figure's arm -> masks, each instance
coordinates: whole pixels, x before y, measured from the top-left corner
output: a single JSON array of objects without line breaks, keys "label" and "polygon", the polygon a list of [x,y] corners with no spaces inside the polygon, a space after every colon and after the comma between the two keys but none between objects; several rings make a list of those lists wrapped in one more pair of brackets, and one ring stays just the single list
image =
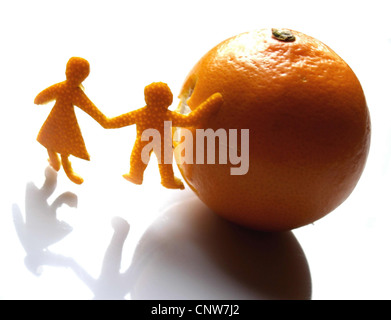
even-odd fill
[{"label": "figure's arm", "polygon": [[198,124],[209,117],[214,113],[218,111],[220,107],[223,102],[223,96],[219,93],[215,93],[198,106],[194,111],[187,115],[183,115],[175,112],[172,113],[172,124],[175,128],[175,126],[182,127],[189,126],[193,126]]},{"label": "figure's arm", "polygon": [[80,88],[79,94],[77,98],[73,103],[87,113],[100,124],[103,128],[108,129],[119,128],[135,124],[136,120],[136,115],[138,112],[138,110],[127,113],[116,117],[110,118],[106,117],[89,99]]},{"label": "figure's arm", "polygon": [[119,116],[107,119],[106,127],[104,128],[108,129],[121,128],[127,126],[132,125],[136,123],[137,114],[141,111],[137,110],[136,110],[121,115]]},{"label": "figure's arm", "polygon": [[76,195],[70,192],[64,192],[54,200],[54,201],[50,206],[51,210],[52,209],[55,213],[59,207],[60,208],[63,204],[69,205],[67,206],[76,208],[77,207],[78,199]]},{"label": "figure's arm", "polygon": [[57,90],[60,85],[61,84],[57,84],[53,85],[40,92],[36,97],[33,103],[39,105],[48,103],[56,99],[57,91]]},{"label": "figure's arm", "polygon": [[104,128],[107,128],[107,124],[108,118],[94,105],[82,90],[83,89],[77,90],[77,94],[73,101],[74,104],[88,114],[95,120]]}]

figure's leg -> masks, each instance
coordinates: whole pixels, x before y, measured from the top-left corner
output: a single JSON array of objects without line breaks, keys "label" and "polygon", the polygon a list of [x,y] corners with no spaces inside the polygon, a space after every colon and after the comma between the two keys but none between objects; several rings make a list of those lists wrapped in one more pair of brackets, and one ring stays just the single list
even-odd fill
[{"label": "figure's leg", "polygon": [[174,176],[174,174],[172,164],[159,164],[159,169],[161,177],[161,183],[164,187],[172,189],[183,189],[185,188],[183,182],[178,178]]},{"label": "figure's leg", "polygon": [[62,155],[61,153],[61,158],[63,167],[66,174],[71,181],[77,184],[82,184],[84,180],[73,171],[71,164],[68,158],[70,156],[68,155]]},{"label": "figure's leg", "polygon": [[54,170],[59,171],[61,166],[61,161],[59,155],[55,152],[51,150],[47,149],[49,157],[48,161],[50,165]]},{"label": "figure's leg", "polygon": [[130,159],[130,169],[128,174],[124,174],[123,177],[127,180],[135,184],[141,185],[143,181],[143,175],[148,163],[143,161],[141,155],[143,145],[140,140],[139,142],[137,139],[132,151]]},{"label": "figure's leg", "polygon": [[101,274],[99,279],[105,281],[114,281],[119,280],[120,276],[121,263],[124,243],[127,237],[130,227],[127,221],[119,217],[114,217],[111,223],[114,230],[114,234],[112,236],[111,241],[105,253],[102,265]]}]

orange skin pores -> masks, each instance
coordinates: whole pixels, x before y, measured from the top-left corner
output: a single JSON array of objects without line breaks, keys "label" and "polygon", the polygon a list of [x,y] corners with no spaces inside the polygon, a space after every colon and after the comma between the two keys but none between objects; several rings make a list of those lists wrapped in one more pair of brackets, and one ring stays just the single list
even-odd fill
[{"label": "orange skin pores", "polygon": [[104,126],[107,120],[106,116],[100,112],[98,108],[92,103],[82,90],[81,84],[87,77],[90,71],[90,67],[88,61],[82,58],[74,57],[68,61],[66,68],[66,81],[52,85],[38,94],[34,101],[35,104],[41,105],[55,100],[56,102],[38,135],[37,139],[48,151],[50,164],[57,172],[62,165],[64,170],[69,179],[77,184],[81,184],[84,180],[73,171],[69,158],[70,155],[86,160],[90,160],[77,120],[74,109],[75,105],[87,113],[99,123]]},{"label": "orange skin pores", "polygon": [[[73,171],[69,158],[70,155],[86,160],[90,160],[75,114],[74,106],[78,107],[88,114],[105,129],[119,128],[135,124],[137,129],[137,137],[131,154],[130,165],[130,171],[122,177],[136,184],[142,184],[144,172],[148,163],[144,161],[141,156],[143,148],[150,142],[141,140],[143,131],[150,129],[154,129],[161,134],[161,147],[166,143],[172,146],[172,136],[169,137],[170,141],[164,141],[164,121],[171,121],[172,126],[176,127],[197,125],[217,110],[223,102],[221,94],[215,93],[198,106],[197,110],[188,115],[184,115],[168,110],[173,100],[173,96],[169,87],[165,83],[159,82],[148,85],[144,91],[146,106],[140,109],[112,118],[107,118],[89,99],[82,90],[81,84],[88,77],[90,69],[88,61],[82,58],[74,57],[68,61],[66,68],[66,80],[51,86],[39,93],[33,103],[40,105],[56,100],[55,104],[39,133],[37,139],[47,150],[49,155],[49,163],[57,172],[62,167],[70,180],[77,184],[83,183],[83,179]],[[172,163],[166,163],[163,153],[157,155],[157,150],[151,150],[149,154],[154,151],[160,160],[159,167],[162,185],[167,188],[184,189],[182,181],[174,176]]]},{"label": "orange skin pores", "polygon": [[[172,146],[172,134],[168,137],[164,135],[164,121],[171,121],[172,127],[181,127],[198,125],[212,114],[216,112],[223,102],[222,95],[218,93],[213,94],[202,103],[189,115],[184,115],[168,110],[173,100],[173,96],[171,91],[167,84],[161,82],[157,82],[146,86],[144,91],[146,106],[141,108],[108,120],[106,128],[119,128],[131,125],[136,124],[137,134],[136,141],[132,150],[130,161],[130,169],[129,173],[123,175],[124,178],[136,184],[142,184],[143,178],[143,174],[148,164],[149,163],[142,160],[142,150],[151,142],[142,140],[142,135],[145,130],[153,129],[160,133],[160,142],[161,150],[150,150],[149,155],[153,151],[159,159],[159,168],[161,179],[161,183],[164,187],[174,189],[184,189],[184,185],[180,179],[174,176],[173,169],[171,161],[165,161],[165,155],[162,149],[165,144]],[[172,147],[169,152],[172,153]]]}]

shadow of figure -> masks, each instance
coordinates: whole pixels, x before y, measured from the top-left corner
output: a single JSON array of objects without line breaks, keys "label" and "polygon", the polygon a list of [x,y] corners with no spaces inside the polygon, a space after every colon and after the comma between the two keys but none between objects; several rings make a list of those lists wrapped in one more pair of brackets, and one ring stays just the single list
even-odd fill
[{"label": "shadow of figure", "polygon": [[111,241],[106,251],[99,277],[94,279],[82,268],[74,262],[72,269],[93,293],[95,299],[123,299],[130,293],[132,299],[311,299],[311,280],[309,268],[304,253],[292,232],[274,233],[264,233],[248,230],[232,224],[216,216],[197,199],[188,201],[184,201],[170,208],[149,227],[142,237],[136,249],[130,267],[123,272],[120,271],[123,246],[129,231],[129,224],[121,218],[114,218],[112,224],[114,231]]},{"label": "shadow of figure", "polygon": [[47,247],[61,240],[71,232],[72,228],[66,223],[58,220],[56,213],[58,208],[65,204],[71,207],[77,207],[77,196],[70,192],[66,192],[57,197],[52,204],[48,204],[48,199],[53,193],[56,188],[57,182],[57,174],[51,167],[47,167],[45,171],[45,182],[41,188],[36,187],[32,182],[28,183],[26,187],[25,206],[25,220],[18,205],[14,203],[12,209],[15,228],[20,241],[26,253],[25,264],[30,271],[37,276],[41,274],[43,265],[60,266],[67,267],[73,259],[52,253]]},{"label": "shadow of figure", "polygon": [[69,225],[56,219],[56,211],[63,203],[76,208],[77,196],[69,192],[61,194],[52,204],[48,204],[48,199],[53,193],[56,187],[57,175],[50,167],[45,170],[46,180],[40,189],[30,182],[26,188],[25,221],[18,206],[14,203],[13,210],[15,228],[26,253],[25,263],[28,269],[36,275],[40,275],[40,267],[44,265],[70,268],[91,291],[96,299],[124,299],[129,293],[132,299],[304,299],[311,299],[311,278],[308,264],[303,251],[292,232],[272,233],[257,232],[239,227],[219,217],[212,212],[198,198],[192,198],[172,206],[157,219],[146,231],[138,243],[130,265],[125,271],[121,273],[121,263],[124,244],[129,232],[129,225],[124,219],[117,217],[112,219],[113,234],[102,263],[101,274],[95,279],[72,258],[50,252],[49,246],[61,240],[73,230]]},{"label": "shadow of figure", "polygon": [[248,300],[259,299],[265,300],[292,299],[304,300],[311,299],[312,288],[309,267],[303,251],[292,232],[270,233],[257,232],[239,227],[219,217],[212,212],[199,200],[195,199],[173,206],[149,227],[141,239],[135,251],[129,272],[132,299],[244,299]]},{"label": "shadow of figure", "polygon": [[51,252],[48,247],[66,237],[73,230],[68,224],[57,219],[57,209],[65,204],[71,207],[77,207],[77,196],[70,192],[66,192],[57,197],[52,204],[48,204],[48,199],[56,189],[57,181],[57,172],[48,166],[45,171],[45,182],[41,188],[36,187],[33,183],[28,183],[26,187],[25,206],[25,220],[18,205],[14,204],[12,209],[15,228],[20,241],[26,253],[25,262],[27,269],[37,276],[41,275],[43,266],[66,267],[71,269],[89,288],[94,294],[94,299],[123,299],[130,291],[129,282],[123,282],[124,275],[120,273],[123,245],[129,230],[129,224],[122,218],[113,218],[112,223],[114,234],[108,247],[102,265],[101,274],[97,280],[90,276],[73,258]]},{"label": "shadow of figure", "polygon": [[109,245],[105,253],[100,274],[98,278],[94,278],[84,269],[73,260],[70,266],[77,276],[83,281],[93,294],[95,300],[117,300],[124,299],[129,292],[130,292],[131,282],[125,280],[130,276],[128,272],[124,273],[120,273],[123,248],[124,243],[127,237],[129,230],[129,224],[123,219],[119,217],[114,217],[112,220],[112,225],[114,232]]}]

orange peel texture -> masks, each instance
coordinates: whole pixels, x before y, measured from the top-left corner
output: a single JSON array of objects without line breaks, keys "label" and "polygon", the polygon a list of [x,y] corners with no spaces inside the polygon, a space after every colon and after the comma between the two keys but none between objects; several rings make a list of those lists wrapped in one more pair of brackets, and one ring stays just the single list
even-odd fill
[{"label": "orange peel texture", "polygon": [[35,98],[34,103],[40,105],[56,100],[55,104],[39,133],[37,139],[48,151],[49,157],[49,163],[56,171],[60,170],[61,164],[68,178],[75,183],[81,184],[84,180],[73,171],[69,158],[70,155],[86,160],[90,160],[77,120],[75,113],[74,106],[77,106],[88,114],[104,127],[107,119],[89,99],[82,89],[81,84],[87,77],[90,71],[90,67],[88,61],[82,58],[76,57],[72,57],[68,62],[66,66],[66,80],[51,86],[39,93]]},{"label": "orange peel texture", "polygon": [[[159,134],[160,143],[161,149],[150,148],[149,155],[154,151],[159,161],[159,170],[161,178],[161,183],[164,187],[174,189],[184,189],[184,185],[180,179],[174,176],[172,162],[167,157],[171,157],[173,152],[172,147],[173,142],[172,135],[165,134],[165,121],[171,121],[172,127],[180,127],[195,126],[201,123],[218,110],[223,102],[222,94],[218,93],[214,93],[200,103],[196,110],[187,115],[180,114],[167,109],[172,104],[173,98],[172,92],[166,83],[160,82],[155,82],[145,87],[144,93],[146,105],[144,107],[107,120],[105,128],[119,128],[131,125],[136,124],[137,135],[130,159],[130,169],[129,173],[122,175],[125,179],[136,184],[142,184],[144,172],[149,162],[142,159],[142,154],[143,150],[151,142],[142,140],[143,132],[149,129],[155,129]],[[170,150],[168,154],[162,151],[165,145],[170,145]]]},{"label": "orange peel texture", "polygon": [[[217,116],[208,120],[208,127],[213,130],[248,129],[250,134],[248,159],[249,167],[248,173],[241,175],[231,175],[231,164],[185,163],[178,165],[183,178],[209,208],[226,219],[249,228],[266,231],[281,231],[294,229],[314,222],[336,209],[353,191],[364,169],[369,150],[371,131],[370,116],[363,90],[357,77],[345,61],[321,41],[297,31],[286,29],[263,29],[243,33],[222,41],[204,55],[189,73],[180,92],[180,98],[187,99],[188,106],[192,110],[213,92],[220,92],[224,98],[224,104]],[[238,141],[238,150],[243,150]]]}]

